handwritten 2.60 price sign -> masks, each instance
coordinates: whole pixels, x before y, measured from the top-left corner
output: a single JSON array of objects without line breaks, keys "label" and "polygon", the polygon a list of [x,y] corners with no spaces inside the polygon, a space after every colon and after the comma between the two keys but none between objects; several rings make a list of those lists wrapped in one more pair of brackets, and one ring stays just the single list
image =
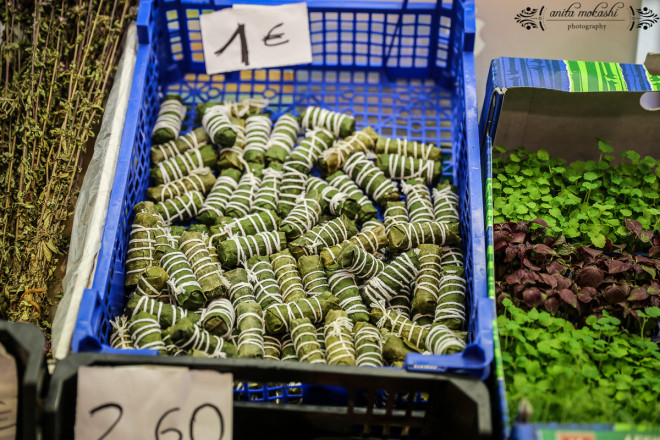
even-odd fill
[{"label": "handwritten 2.60 price sign", "polygon": [[149,439],[164,440],[219,440],[232,438],[233,399],[232,388],[233,379],[231,374],[223,374],[213,371],[166,367],[137,366],[133,367],[80,367],[78,377],[75,434],[77,440]]},{"label": "handwritten 2.60 price sign", "polygon": [[204,57],[208,74],[242,70],[310,63],[312,59],[307,3],[293,3],[277,6],[261,6],[245,5],[221,10],[213,13],[203,14],[200,18]]}]

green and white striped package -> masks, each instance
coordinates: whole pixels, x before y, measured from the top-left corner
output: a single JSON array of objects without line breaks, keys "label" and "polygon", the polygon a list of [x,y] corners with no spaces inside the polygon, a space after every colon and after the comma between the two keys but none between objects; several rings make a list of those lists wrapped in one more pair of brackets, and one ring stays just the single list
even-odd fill
[{"label": "green and white striped package", "polygon": [[411,179],[402,183],[402,190],[406,197],[406,205],[410,222],[426,222],[435,220],[433,206],[429,189],[421,180]]},{"label": "green and white striped package", "polygon": [[175,156],[192,149],[197,149],[209,144],[209,139],[203,127],[199,127],[184,135],[162,144],[152,146],[150,153],[152,163],[156,163],[173,158]]},{"label": "green and white striped package", "polygon": [[264,232],[246,236],[238,236],[222,241],[218,247],[218,257],[223,266],[228,267],[236,267],[239,263],[243,264],[250,258],[256,255],[263,256],[268,256],[276,253],[282,250],[286,245],[286,238],[284,233],[279,230],[274,232]]},{"label": "green and white striped package", "polygon": [[442,257],[441,264],[443,268],[447,266],[457,266],[464,267],[464,257],[461,249],[456,247],[446,246],[442,246]]},{"label": "green and white striped package", "polygon": [[235,310],[242,302],[254,302],[256,298],[251,284],[248,278],[248,271],[243,268],[237,268],[230,271],[225,274],[229,282],[229,297]]},{"label": "green and white striped package", "polygon": [[291,327],[292,327],[291,334],[297,357],[300,362],[313,363],[326,363],[325,359],[316,335],[316,329],[309,319],[305,318],[300,318],[292,320]]},{"label": "green and white striped package", "polygon": [[326,151],[332,144],[334,137],[331,132],[323,128],[317,128],[307,132],[304,140],[295,148],[292,151],[287,158],[286,162],[299,171],[307,173],[313,168],[324,151]]},{"label": "green and white striped package", "polygon": [[338,190],[320,178],[313,176],[309,176],[307,181],[306,188],[307,192],[314,191],[321,193],[322,199],[327,208],[330,213],[337,216],[343,215],[352,220],[356,220],[360,211],[360,207],[356,199]]},{"label": "green and white striped package", "polygon": [[452,331],[444,325],[440,323],[436,323],[432,325],[426,338],[425,345],[430,352],[437,355],[450,354],[463,351],[466,346],[466,337],[460,336]]},{"label": "green and white striped package", "polygon": [[203,309],[200,318],[200,323],[202,327],[210,333],[217,336],[225,338],[230,335],[236,321],[235,311],[231,301],[225,298],[220,298],[212,301]]},{"label": "green and white striped package", "polygon": [[218,157],[213,145],[205,145],[198,149],[192,149],[166,160],[160,162],[150,169],[150,177],[156,185],[164,184],[174,180],[180,179],[204,167],[214,167]]},{"label": "green and white striped package", "polygon": [[361,227],[360,232],[366,232],[373,229],[380,227],[384,227],[384,223],[377,219],[371,219],[364,222]]},{"label": "green and white striped package", "polygon": [[326,274],[321,263],[319,255],[312,255],[308,256],[301,256],[298,260],[298,268],[301,276],[304,289],[309,296],[315,296],[324,293],[329,292],[330,290]]},{"label": "green and white striped package", "polygon": [[399,201],[391,201],[386,203],[386,208],[383,214],[384,218],[384,224],[387,231],[393,226],[399,224],[405,224],[409,222],[409,217],[407,208],[405,202]]},{"label": "green and white striped package", "polygon": [[196,312],[187,310],[174,304],[169,304],[158,301],[143,295],[135,294],[128,300],[125,311],[128,316],[132,318],[137,314],[141,312],[146,312],[155,316],[161,327],[165,329],[175,324],[183,318],[188,318],[195,322],[200,318]]},{"label": "green and white striped package", "polygon": [[282,169],[282,165],[277,162],[272,162],[269,167],[264,169],[261,184],[256,193],[253,202],[251,211],[254,212],[272,211],[276,212],[278,208],[280,196],[280,190],[283,174]]},{"label": "green and white striped package", "polygon": [[272,122],[269,117],[262,115],[253,115],[247,117],[245,122],[246,136],[246,142],[243,151],[243,158],[248,162],[255,162],[263,164],[265,161],[265,153],[272,126]]},{"label": "green and white striped package", "polygon": [[385,267],[385,263],[381,260],[375,257],[360,246],[350,245],[342,249],[336,260],[340,267],[356,275],[362,282],[367,281],[383,271]]},{"label": "green and white striped package", "polygon": [[406,286],[398,291],[399,292],[390,299],[388,304],[387,309],[393,311],[398,314],[402,315],[411,320],[411,286]]},{"label": "green and white striped package", "polygon": [[159,215],[155,215],[148,212],[138,212],[135,216],[131,229],[126,257],[125,287],[130,288],[137,285],[139,279],[143,272],[150,266],[156,263],[156,250],[157,236],[162,234],[162,220]]},{"label": "green and white striped package", "polygon": [[282,221],[279,228],[284,232],[288,241],[294,241],[317,224],[322,210],[320,202],[322,197],[317,191],[311,191],[304,197],[299,199],[296,205]]},{"label": "green and white striped package", "polygon": [[389,178],[398,180],[415,179],[421,179],[428,185],[436,184],[442,173],[442,162],[430,160],[418,159],[412,157],[395,154],[383,154],[376,157],[376,166],[381,171]]},{"label": "green and white striped package", "polygon": [[433,191],[433,205],[435,221],[440,222],[459,222],[459,198],[457,194],[457,188],[448,181],[445,181],[438,184],[438,185]]},{"label": "green and white striped package", "polygon": [[377,275],[369,280],[363,288],[361,293],[364,301],[372,307],[379,304],[386,304],[403,289],[407,289],[412,282],[416,279],[419,271],[418,249],[414,249],[399,255],[392,261]]},{"label": "green and white striped package", "polygon": [[212,188],[216,181],[215,177],[209,168],[203,168],[195,170],[190,174],[180,179],[174,180],[165,184],[147,188],[147,198],[154,201],[161,202],[184,194],[190,191],[198,191],[204,194],[208,193]]},{"label": "green and white striped package", "polygon": [[269,103],[269,99],[255,98],[248,98],[237,102],[224,102],[220,105],[227,109],[229,115],[233,117],[240,118],[248,117],[251,115],[257,115],[262,113],[264,109],[268,107]]},{"label": "green and white striped package", "polygon": [[354,222],[344,216],[340,216],[322,224],[313,227],[291,243],[290,242],[289,248],[293,255],[298,258],[303,255],[311,255],[319,253],[324,249],[330,247],[340,244],[357,234],[357,229]]},{"label": "green and white striped package", "polygon": [[337,138],[344,138],[355,132],[355,121],[353,117],[349,115],[314,106],[311,106],[306,108],[301,117],[301,125],[303,129],[307,129],[319,127],[323,127],[333,133]]},{"label": "green and white striped package", "polygon": [[340,170],[326,177],[328,183],[340,191],[357,200],[360,207],[358,218],[359,222],[364,223],[364,222],[377,217],[377,210],[371,201],[354,181],[342,171]]},{"label": "green and white striped package", "polygon": [[280,217],[285,218],[298,204],[298,200],[303,193],[305,193],[305,188],[308,175],[306,173],[298,171],[291,163],[285,162],[282,169],[283,175],[280,187],[278,210],[277,212]]},{"label": "green and white striped package", "polygon": [[118,349],[130,349],[134,347],[128,327],[128,321],[127,317],[123,315],[119,315],[113,320],[108,321],[112,327],[112,331],[110,339],[110,347]]},{"label": "green and white striped package", "polygon": [[375,150],[375,154],[396,154],[420,159],[438,161],[442,161],[442,151],[433,144],[426,144],[414,141],[409,141],[406,139],[396,139],[381,137],[379,137],[376,143]]},{"label": "green and white striped package", "polygon": [[225,209],[225,214],[230,217],[243,217],[249,214],[258,189],[262,181],[251,172],[244,173],[239,182],[238,186],[231,195]]},{"label": "green and white striped package", "polygon": [[415,248],[421,244],[431,244],[456,246],[461,244],[459,224],[455,222],[421,222],[417,223],[401,223],[392,225],[387,229],[388,243],[388,251],[395,253],[405,251],[409,249]]},{"label": "green and white striped package", "polygon": [[352,321],[357,322],[365,322],[369,320],[368,309],[364,304],[360,295],[359,288],[354,275],[347,271],[342,269],[330,268],[326,268],[326,273],[332,294],[338,299],[340,307],[344,310]]},{"label": "green and white striped package", "polygon": [[162,216],[164,225],[168,226],[176,222],[189,220],[197,215],[204,201],[204,197],[202,193],[198,191],[191,191],[159,203],[156,206],[158,213]]},{"label": "green and white striped package", "polygon": [[306,295],[302,284],[302,280],[297,268],[297,262],[292,256],[289,250],[287,249],[270,256],[270,261],[277,279],[284,302],[293,302],[306,297]]},{"label": "green and white striped package", "polygon": [[181,129],[182,123],[187,111],[186,107],[183,103],[182,99],[177,95],[167,95],[161,104],[157,118],[152,131],[152,144],[161,144],[176,139]]},{"label": "green and white striped package", "polygon": [[169,277],[168,284],[174,298],[179,305],[190,310],[196,310],[201,308],[207,300],[197,279],[185,255],[181,250],[169,248],[162,257],[160,263],[167,273]]},{"label": "green and white striped package", "polygon": [[440,323],[452,330],[461,330],[466,322],[466,305],[467,283],[464,268],[456,266],[448,266],[443,268],[442,277],[440,281],[439,290],[434,322]]},{"label": "green and white striped package", "polygon": [[238,186],[238,181],[241,175],[239,170],[231,168],[224,171],[217,179],[203,203],[196,220],[201,223],[209,225],[217,224],[220,218],[224,217],[227,204],[234,193]]},{"label": "green and white striped package", "polygon": [[269,360],[280,361],[280,359],[282,348],[282,344],[279,338],[270,335],[264,334],[263,338],[264,340],[264,351],[263,360]]},{"label": "green and white striped package", "polygon": [[213,143],[222,147],[231,147],[235,142],[237,136],[234,125],[230,119],[230,114],[227,108],[221,105],[211,105],[205,109],[201,121],[203,127]]},{"label": "green and white striped package", "polygon": [[406,317],[391,310],[387,310],[377,304],[372,310],[370,315],[373,323],[375,320],[377,328],[386,328],[399,337],[400,337],[422,351],[426,350],[426,340],[429,330],[416,324]]},{"label": "green and white striped package", "polygon": [[280,292],[280,286],[268,256],[255,256],[247,260],[248,278],[252,286],[256,300],[264,311],[271,305],[284,303],[284,301]]},{"label": "green and white striped package", "polygon": [[300,127],[297,117],[290,114],[284,114],[278,118],[273,128],[267,144],[267,148],[265,154],[266,160],[269,162],[277,161],[278,162],[284,162],[286,158],[291,152],[296,141]]},{"label": "green and white striped package", "polygon": [[281,344],[282,348],[280,354],[280,360],[287,362],[292,361],[296,362],[298,360],[295,348],[293,344],[293,341],[290,333],[285,333],[281,338]]},{"label": "green and white striped package", "polygon": [[382,337],[379,330],[374,326],[367,322],[357,322],[353,327],[354,343],[356,351],[356,366],[369,367],[380,367],[384,366],[382,353],[383,349]]},{"label": "green and white striped package", "polygon": [[198,352],[210,357],[215,358],[236,357],[237,353],[237,349],[234,345],[220,337],[213,335],[187,319],[183,319],[178,323],[167,330],[170,340],[179,348],[183,350],[188,350],[194,354]]},{"label": "green and white striped package", "polygon": [[432,244],[423,244],[419,246],[419,253],[418,258],[420,262],[420,269],[415,284],[412,303],[413,309],[423,315],[435,312],[441,283],[442,268],[441,264],[443,251],[440,246]]},{"label": "green and white striped package", "polygon": [[243,302],[236,307],[237,323],[237,328],[239,329],[238,344],[238,358],[263,358],[264,354],[264,322],[261,307],[255,302]]},{"label": "green and white striped package", "polygon": [[265,311],[265,326],[268,334],[276,335],[289,332],[291,327],[291,322],[295,319],[305,317],[315,324],[322,322],[327,313],[331,310],[339,310],[340,306],[337,298],[333,296],[330,292],[328,292],[309,298],[301,298],[293,302],[282,304],[271,304]]},{"label": "green and white striped package", "polygon": [[355,151],[349,157],[342,168],[346,174],[350,176],[357,184],[361,188],[368,194],[378,203],[383,206],[388,201],[394,201],[399,199],[399,193],[397,184],[391,180],[371,161],[366,156],[363,152]]},{"label": "green and white striped package", "polygon": [[162,354],[166,354],[166,348],[162,338],[162,331],[159,323],[155,316],[145,312],[140,312],[131,318],[129,322],[128,327],[134,347],[140,349],[149,349],[158,350]]},{"label": "green and white striped package", "polygon": [[229,237],[254,235],[258,233],[265,232],[274,231],[278,229],[280,218],[272,211],[261,211],[261,212],[250,214],[232,221],[224,226],[224,229]]},{"label": "green and white striped package", "polygon": [[365,129],[355,132],[345,139],[337,139],[332,146],[323,152],[318,162],[319,167],[324,175],[332,174],[341,168],[350,154],[354,151],[361,151],[365,153],[374,149],[375,141],[378,137],[377,133],[370,127],[366,127]]},{"label": "green and white striped package", "polygon": [[323,333],[325,338],[325,355],[328,364],[335,365],[349,365],[354,366],[356,362],[356,355],[353,338],[353,324],[344,310],[330,310],[326,316],[325,324]]}]

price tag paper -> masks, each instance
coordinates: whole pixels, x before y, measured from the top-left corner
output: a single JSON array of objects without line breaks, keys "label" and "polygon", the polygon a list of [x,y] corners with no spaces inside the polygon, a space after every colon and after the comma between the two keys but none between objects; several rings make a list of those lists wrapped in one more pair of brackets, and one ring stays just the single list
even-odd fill
[{"label": "price tag paper", "polygon": [[228,8],[215,12],[201,15],[200,19],[203,47],[207,73],[211,74],[224,72],[312,63],[312,54],[309,30],[308,10],[306,3],[293,3],[279,6],[268,6]]},{"label": "price tag paper", "polygon": [[137,366],[133,367],[83,367],[79,369],[76,413],[75,438],[79,440],[105,440],[137,438],[194,440],[209,439],[232,439],[233,402],[233,375],[210,371],[168,367]]}]

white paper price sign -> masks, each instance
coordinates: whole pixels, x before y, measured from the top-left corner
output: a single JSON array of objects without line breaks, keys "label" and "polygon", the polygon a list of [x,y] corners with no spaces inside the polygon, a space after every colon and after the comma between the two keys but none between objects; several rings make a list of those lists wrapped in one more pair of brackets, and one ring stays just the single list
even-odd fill
[{"label": "white paper price sign", "polygon": [[78,385],[75,430],[75,439],[80,440],[146,439],[167,440],[215,440],[232,438],[233,399],[233,375],[203,370],[190,370],[183,368],[138,366],[134,367],[80,367],[78,374]]},{"label": "white paper price sign", "polygon": [[241,70],[311,63],[312,55],[309,27],[308,12],[306,3],[293,3],[277,6],[246,6],[234,8],[228,8],[215,12],[201,15],[200,22],[206,70],[209,74]]}]

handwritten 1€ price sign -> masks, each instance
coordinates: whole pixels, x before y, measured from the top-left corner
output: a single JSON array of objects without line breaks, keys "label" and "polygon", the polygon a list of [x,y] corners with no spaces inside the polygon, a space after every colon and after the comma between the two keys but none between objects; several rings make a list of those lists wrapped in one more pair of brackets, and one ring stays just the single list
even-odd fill
[{"label": "handwritten 1\u20ac price sign", "polygon": [[312,55],[309,27],[308,11],[306,3],[294,3],[276,6],[238,5],[215,12],[201,15],[200,22],[206,70],[208,74],[220,73],[224,72],[311,63]]},{"label": "handwritten 1\u20ac price sign", "polygon": [[232,438],[233,404],[233,378],[231,374],[223,374],[213,371],[169,367],[135,366],[131,367],[80,367],[78,374],[75,434],[75,440],[151,439],[162,440],[198,440],[207,439],[228,440]]}]

